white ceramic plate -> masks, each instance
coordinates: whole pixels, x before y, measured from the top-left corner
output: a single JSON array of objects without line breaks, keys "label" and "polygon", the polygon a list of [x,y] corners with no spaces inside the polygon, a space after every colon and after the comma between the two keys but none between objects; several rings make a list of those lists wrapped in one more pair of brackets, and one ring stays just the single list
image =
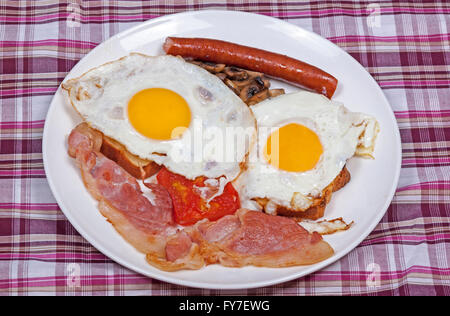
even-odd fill
[{"label": "white ceramic plate", "polygon": [[[226,268],[219,265],[211,265],[196,271],[163,272],[147,264],[143,254],[138,252],[122,238],[97,210],[97,203],[86,190],[73,160],[67,154],[67,136],[80,119],[68,103],[60,88],[56,93],[47,114],[43,139],[43,158],[48,182],[61,209],[78,232],[100,251],[113,260],[135,271],[150,277],[176,284],[202,288],[229,289],[251,288],[271,285],[291,280],[319,270],[345,255],[358,245],[375,227],[386,211],[397,186],[401,162],[401,147],[398,127],[392,111],[381,89],[364,68],[348,54],[327,40],[315,34],[283,21],[265,16],[240,12],[222,11],[200,11],[165,16],[148,21],[114,36],[95,48],[76,65],[66,78],[73,78],[100,64],[117,59],[131,52],[140,52],[151,55],[163,54],[162,45],[167,36],[207,37],[230,41],[288,55],[315,65],[334,75],[340,81],[334,99],[343,102],[350,110],[368,113],[378,118],[381,129],[376,145],[375,160],[352,158],[347,165],[352,177],[348,185],[334,195],[326,210],[326,218],[342,217],[347,221],[356,222],[350,230],[325,237],[335,250],[335,254],[329,259],[314,265],[279,269],[250,267],[238,268]],[[285,88],[289,92],[299,89],[284,83],[273,81],[272,86]]]}]

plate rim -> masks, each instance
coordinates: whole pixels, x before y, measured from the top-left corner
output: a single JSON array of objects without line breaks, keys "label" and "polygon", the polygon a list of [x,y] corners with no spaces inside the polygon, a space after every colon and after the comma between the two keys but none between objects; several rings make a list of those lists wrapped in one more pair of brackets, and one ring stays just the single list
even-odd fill
[{"label": "plate rim", "polygon": [[202,10],[200,11],[188,11],[165,15],[145,21],[122,31],[103,41],[80,59],[65,76],[61,83],[64,82],[75,67],[77,67],[82,60],[93,54],[107,43],[116,39],[121,36],[126,32],[132,32],[140,28],[144,28],[154,23],[158,23],[165,19],[186,16],[194,16],[214,14],[246,15],[271,20],[300,29],[301,31],[317,40],[324,41],[349,57],[353,63],[363,71],[375,85],[380,93],[380,96],[387,106],[390,118],[393,124],[395,135],[393,135],[398,148],[396,159],[395,172],[389,194],[383,206],[368,227],[365,232],[348,245],[339,253],[321,262],[309,266],[307,270],[280,277],[267,281],[261,281],[238,285],[226,284],[214,285],[214,283],[198,282],[184,280],[173,277],[167,277],[163,275],[156,275],[150,271],[145,271],[132,265],[110,253],[108,249],[97,243],[97,241],[84,231],[83,227],[77,223],[66,209],[63,200],[56,189],[56,186],[49,174],[50,174],[47,155],[48,132],[50,123],[48,119],[55,107],[53,105],[56,95],[61,92],[61,84],[53,96],[48,110],[46,115],[42,139],[42,146],[43,162],[46,178],[53,196],[58,204],[59,208],[70,223],[84,239],[99,251],[113,261],[135,272],[147,277],[177,285],[196,288],[207,289],[230,290],[250,289],[279,284],[303,277],[320,270],[337,261],[348,254],[360,244],[375,228],[382,219],[391,203],[396,191],[400,177],[402,152],[401,143],[401,139],[397,120],[386,96],[381,88],[372,76],[360,63],[344,50],[329,40],[311,31],[281,19],[261,14],[241,11],[221,10]]}]

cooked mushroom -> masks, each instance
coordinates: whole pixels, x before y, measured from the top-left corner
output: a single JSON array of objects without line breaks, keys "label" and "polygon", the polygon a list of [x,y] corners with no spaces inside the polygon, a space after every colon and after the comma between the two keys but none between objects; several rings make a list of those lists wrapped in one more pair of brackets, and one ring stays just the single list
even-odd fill
[{"label": "cooked mushroom", "polygon": [[255,77],[254,78],[255,82],[256,82],[261,86],[265,88],[269,88],[270,86],[270,81],[266,78],[263,76],[257,76]]},{"label": "cooked mushroom", "polygon": [[220,77],[218,78],[222,80],[222,81],[226,79],[227,78],[226,74],[222,73],[218,73],[214,75],[218,76],[216,77]]},{"label": "cooked mushroom", "polygon": [[254,82],[253,78],[249,78],[245,80],[232,80],[235,86],[236,86],[240,89],[241,89],[247,86],[253,84],[251,83],[255,83]]},{"label": "cooked mushroom", "polygon": [[270,82],[263,73],[243,69],[233,66],[227,66],[223,64],[217,64],[209,62],[194,60],[186,58],[186,60],[207,70],[215,75],[220,79],[236,94],[246,103],[249,105],[253,105],[269,97],[274,97],[284,93],[284,89],[275,89],[269,90]]},{"label": "cooked mushroom", "polygon": [[190,62],[192,63],[203,68],[208,71],[215,74],[218,73],[222,72],[225,68],[226,65],[224,64],[217,64],[209,62],[195,61],[196,60]]},{"label": "cooked mushroom", "polygon": [[245,70],[231,66],[227,67],[224,67],[226,68],[222,71],[227,75],[227,77],[233,80],[243,80],[247,79],[249,75],[248,74]]},{"label": "cooked mushroom", "polygon": [[233,81],[227,78],[224,81],[224,82],[232,91],[238,95],[240,95],[240,91],[241,92],[239,88],[235,85]]},{"label": "cooked mushroom", "polygon": [[283,89],[270,89],[269,92],[269,96],[271,97],[275,97],[280,95],[285,94],[285,90]]},{"label": "cooked mushroom", "polygon": [[263,88],[269,88],[270,86],[270,81],[266,78],[263,76],[257,76],[255,77],[249,77],[248,79],[240,81],[241,80],[233,80],[233,82],[237,87],[241,89],[245,87],[246,86],[253,84],[256,84]]},{"label": "cooked mushroom", "polygon": [[246,102],[252,97],[262,90],[262,87],[259,85],[255,83],[249,84],[251,85],[246,86],[241,90],[239,95],[241,99],[245,102]]},{"label": "cooked mushroom", "polygon": [[263,77],[264,75],[263,73],[254,71],[246,70],[247,74],[248,72],[249,77],[253,78],[258,76]]},{"label": "cooked mushroom", "polygon": [[267,89],[265,89],[261,91],[249,98],[246,103],[250,106],[258,103],[268,98],[269,96],[269,90]]}]

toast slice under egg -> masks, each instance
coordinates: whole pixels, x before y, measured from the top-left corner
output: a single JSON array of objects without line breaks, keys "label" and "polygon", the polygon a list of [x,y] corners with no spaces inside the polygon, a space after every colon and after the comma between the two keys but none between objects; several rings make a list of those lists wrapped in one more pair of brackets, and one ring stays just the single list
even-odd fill
[{"label": "toast slice under egg", "polygon": [[155,174],[160,170],[161,166],[152,161],[141,158],[130,153],[123,145],[111,138],[103,135],[103,140],[102,145],[100,150],[105,156],[114,161],[118,164],[134,177],[143,180],[148,178]]},{"label": "toast slice under egg", "polygon": [[[335,179],[324,189],[319,197],[314,198],[312,203],[310,207],[304,210],[299,210],[289,209],[285,207],[281,206],[276,206],[276,209],[270,211],[271,214],[278,215],[293,217],[304,219],[308,219],[315,220],[320,218],[324,216],[326,206],[330,201],[332,193],[337,191],[346,185],[350,180],[350,174],[346,167],[344,167]],[[268,203],[269,203],[269,199],[265,198],[255,198],[254,200],[267,212],[266,208]]]},{"label": "toast slice under egg", "polygon": [[[110,159],[117,163],[119,165],[135,178],[143,180],[148,178],[155,174],[160,170],[161,166],[150,160],[143,159],[130,153],[123,145],[109,137],[106,136],[99,131],[91,127],[85,121],[76,126],[75,128],[90,136],[96,147],[98,147],[100,152]],[[69,155],[73,157],[74,153],[69,152]]]}]

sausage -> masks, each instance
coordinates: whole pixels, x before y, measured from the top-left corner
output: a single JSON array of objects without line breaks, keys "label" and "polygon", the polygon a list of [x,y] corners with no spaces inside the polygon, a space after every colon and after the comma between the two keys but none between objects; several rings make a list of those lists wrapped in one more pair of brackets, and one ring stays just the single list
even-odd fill
[{"label": "sausage", "polygon": [[228,42],[219,40],[200,38],[190,38],[168,37],[164,43],[163,48],[167,54],[197,59],[205,61],[231,65],[255,71],[261,72],[273,77],[279,78],[312,90],[331,98],[336,89],[337,83],[337,79],[324,71],[314,66],[287,56],[259,49]]}]

